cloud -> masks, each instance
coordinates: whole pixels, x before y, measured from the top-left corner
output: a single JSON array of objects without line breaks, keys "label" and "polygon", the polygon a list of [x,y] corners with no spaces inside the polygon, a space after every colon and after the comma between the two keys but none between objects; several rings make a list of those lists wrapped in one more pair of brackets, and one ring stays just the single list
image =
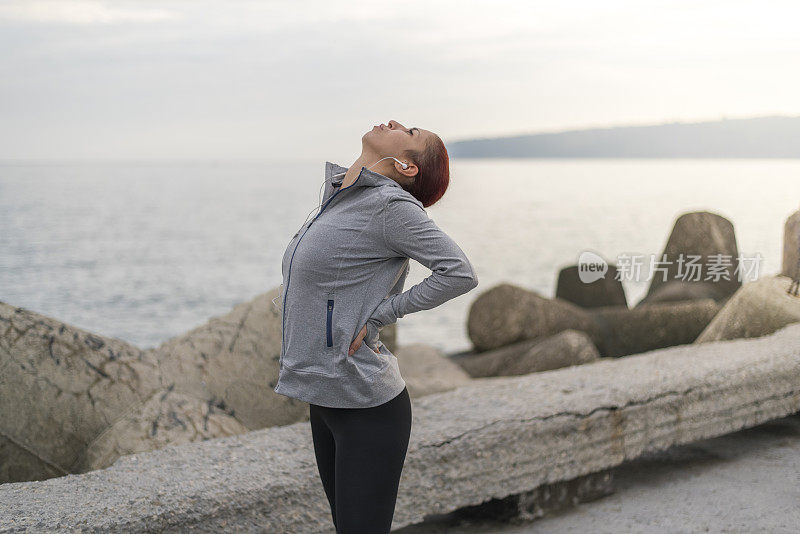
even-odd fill
[{"label": "cloud", "polygon": [[0,158],[197,155],[287,157],[345,151],[372,124],[392,118],[431,129],[445,138],[506,134],[510,132],[570,129],[581,126],[766,113],[797,113],[800,76],[788,67],[800,50],[795,24],[800,11],[795,0],[765,9],[751,0],[647,0],[573,1],[519,0],[349,0],[345,2],[322,0],[0,0]]},{"label": "cloud", "polygon": [[5,20],[29,22],[41,22],[74,25],[84,25],[105,24],[125,22],[151,22],[175,18],[174,12],[158,8],[142,7],[124,7],[97,0],[11,0],[0,4],[0,20]]}]

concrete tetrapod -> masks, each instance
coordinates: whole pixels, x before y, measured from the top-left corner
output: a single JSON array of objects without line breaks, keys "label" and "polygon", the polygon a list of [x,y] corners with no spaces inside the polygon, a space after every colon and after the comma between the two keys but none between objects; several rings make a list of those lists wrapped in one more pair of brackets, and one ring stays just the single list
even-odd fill
[{"label": "concrete tetrapod", "polygon": [[800,278],[800,211],[796,211],[787,219],[784,226],[784,238],[781,275],[792,278]]},{"label": "concrete tetrapod", "polygon": [[[278,293],[278,288],[235,306],[231,311],[151,349],[144,351],[125,341],[96,334],[0,301],[0,483],[41,479],[107,467],[120,456],[174,444],[229,435],[255,429],[308,419],[307,404],[274,394],[280,350],[280,314],[270,301]],[[394,324],[381,332],[387,346],[394,343]]]},{"label": "concrete tetrapod", "polygon": [[0,431],[3,448],[10,452],[0,457],[1,481],[31,480],[104,468],[122,455],[177,443],[227,435],[286,421],[287,414],[276,406],[284,403],[265,385],[277,375],[277,354],[280,344],[279,317],[273,312],[269,293],[237,306],[225,316],[212,318],[208,323],[146,352],[121,340],[100,336],[27,310],[0,303],[0,362],[4,371],[0,377],[0,404],[3,408]]},{"label": "concrete tetrapod", "polygon": [[483,352],[526,340],[543,339],[567,329],[583,331],[597,347],[602,356],[619,356],[693,342],[722,306],[712,299],[703,299],[672,302],[654,303],[630,309],[625,306],[606,306],[586,309],[558,298],[548,299],[533,291],[508,283],[502,283],[481,293],[471,305],[467,319],[468,334],[477,352]]},{"label": "concrete tetrapod", "polygon": [[776,275],[763,277],[756,281],[745,283],[730,299],[696,339],[695,343],[762,336],[771,333],[788,324],[800,322],[800,298],[787,294],[787,289],[792,282],[788,276]]},{"label": "concrete tetrapod", "polygon": [[620,306],[627,307],[627,298],[621,281],[618,277],[619,273],[615,265],[608,263],[608,270],[603,277],[588,283],[580,279],[579,267],[575,265],[562,268],[559,272],[556,287],[555,297],[559,298],[585,308],[591,308],[603,306]]},{"label": "concrete tetrapod", "polygon": [[[414,401],[414,423],[399,491],[393,528],[421,522],[427,516],[533,490],[540,486],[596,473],[649,452],[725,434],[797,412],[800,408],[800,324],[791,324],[770,335],[757,338],[686,345],[516,377],[476,379],[456,389],[423,397]],[[201,532],[239,531],[254,532],[331,532],[330,511],[316,471],[310,427],[306,421],[203,442],[188,443],[121,458],[108,469],[36,482],[0,485],[0,525],[7,529],[79,529],[113,532],[182,532],[188,529]]]},{"label": "concrete tetrapod", "polygon": [[295,421],[277,406],[285,403],[266,386],[277,375],[277,354],[280,346],[279,317],[270,317],[270,295],[266,293],[236,307],[225,316],[212,318],[208,323],[146,352],[122,340],[104,337],[21,308],[0,302],[0,404],[3,408],[0,423],[0,440],[5,453],[0,458],[0,482],[39,479],[105,467],[122,455],[161,447],[167,444],[218,437],[278,423]]},{"label": "concrete tetrapod", "polygon": [[520,342],[489,351],[478,353],[471,352],[452,357],[453,361],[462,367],[473,378],[496,376],[514,376],[550,370],[572,365],[578,365],[590,362],[600,358],[597,349],[586,334],[576,330],[568,329],[548,337]]},{"label": "concrete tetrapod", "polygon": [[666,347],[692,343],[719,312],[722,305],[713,299],[702,299],[651,303],[629,309],[617,306],[602,307],[590,309],[590,314],[601,326],[603,340],[599,347],[603,356],[618,357]]},{"label": "concrete tetrapod", "polygon": [[419,342],[398,347],[394,353],[398,360],[401,375],[406,383],[409,395],[412,399],[426,395],[454,389],[469,382],[471,378],[462,368],[434,347]]},{"label": "concrete tetrapod", "polygon": [[636,306],[660,302],[664,302],[711,298],[720,303],[724,303],[741,285],[737,269],[739,265],[738,250],[733,224],[727,219],[712,212],[703,211],[685,213],[676,219],[667,243],[661,255],[655,258],[659,263],[658,268],[664,271],[654,273],[646,296],[638,302]]},{"label": "concrete tetrapod", "polygon": [[88,444],[133,406],[139,406],[149,398],[165,388],[155,355],[137,348],[121,340],[96,335],[35,313],[0,302],[0,437],[2,454],[0,458],[0,482],[27,480],[51,477],[80,471],[85,461],[85,454]]}]

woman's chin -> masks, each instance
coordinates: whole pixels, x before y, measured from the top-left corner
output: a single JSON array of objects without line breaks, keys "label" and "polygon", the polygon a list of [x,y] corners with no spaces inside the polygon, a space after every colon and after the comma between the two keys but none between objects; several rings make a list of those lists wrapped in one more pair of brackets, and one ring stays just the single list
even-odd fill
[{"label": "woman's chin", "polygon": [[371,131],[365,133],[362,137],[362,149],[366,149],[377,150],[377,147],[374,141],[375,134]]}]

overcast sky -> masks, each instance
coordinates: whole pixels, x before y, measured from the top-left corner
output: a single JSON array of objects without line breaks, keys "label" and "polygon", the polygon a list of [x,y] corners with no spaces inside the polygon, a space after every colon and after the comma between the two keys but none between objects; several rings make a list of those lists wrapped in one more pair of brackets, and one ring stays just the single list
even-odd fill
[{"label": "overcast sky", "polygon": [[360,137],[375,124],[393,119],[437,132],[446,142],[465,138],[589,127],[800,113],[800,3],[795,1],[536,1],[528,0],[471,2],[465,0],[381,1],[176,1],[0,0],[0,159],[39,158],[165,158],[354,159],[360,151]]}]

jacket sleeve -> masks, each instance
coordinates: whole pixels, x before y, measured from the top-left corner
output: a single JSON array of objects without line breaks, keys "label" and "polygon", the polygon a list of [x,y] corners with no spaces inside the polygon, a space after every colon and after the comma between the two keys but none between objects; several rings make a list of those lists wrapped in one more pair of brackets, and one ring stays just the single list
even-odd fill
[{"label": "jacket sleeve", "polygon": [[430,219],[424,208],[410,199],[397,197],[389,199],[384,209],[383,227],[385,246],[398,256],[412,258],[432,271],[424,280],[405,291],[391,296],[383,301],[375,310],[368,320],[368,337],[373,338],[374,330],[393,323],[406,314],[433,308],[469,291],[478,285],[478,279],[472,265],[460,247]]}]

